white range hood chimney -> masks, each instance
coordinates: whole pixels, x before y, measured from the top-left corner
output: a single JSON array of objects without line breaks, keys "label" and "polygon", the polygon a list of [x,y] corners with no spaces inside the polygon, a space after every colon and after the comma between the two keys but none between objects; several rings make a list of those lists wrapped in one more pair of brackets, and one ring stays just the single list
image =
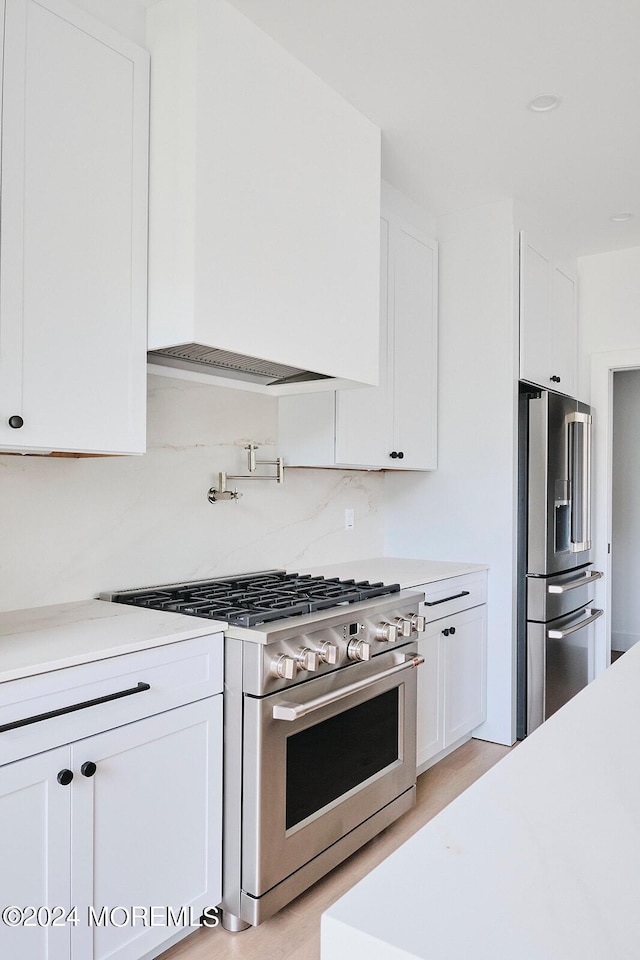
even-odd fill
[{"label": "white range hood chimney", "polygon": [[151,107],[149,284],[149,360],[154,370],[201,379],[210,375],[231,384],[275,393],[294,392],[378,383],[380,130],[225,0],[161,0],[147,11],[148,43],[151,54]]}]

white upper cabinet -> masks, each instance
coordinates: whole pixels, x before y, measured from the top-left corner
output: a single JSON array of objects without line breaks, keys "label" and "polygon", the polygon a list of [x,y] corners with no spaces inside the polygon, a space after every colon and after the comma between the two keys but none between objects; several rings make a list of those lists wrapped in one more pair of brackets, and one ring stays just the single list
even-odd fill
[{"label": "white upper cabinet", "polygon": [[286,462],[292,465],[428,470],[437,467],[437,244],[390,208],[383,211],[380,234],[380,374],[378,387],[337,391],[334,401],[316,395],[280,399],[280,448]]},{"label": "white upper cabinet", "polygon": [[[150,223],[149,344],[153,362],[180,364],[188,370],[240,378],[242,370],[265,388],[274,380],[309,371],[329,378],[375,384],[378,376],[378,298],[380,130],[292,56],[224,0],[161,0],[148,10],[148,44],[152,55]],[[335,389],[335,380],[312,381],[312,388]],[[309,390],[309,383],[297,383],[286,390]]]},{"label": "white upper cabinet", "polygon": [[148,54],[66,0],[6,0],[3,44],[0,275],[0,450],[117,453],[144,453],[146,422],[146,299],[148,106]]},{"label": "white upper cabinet", "polygon": [[547,253],[543,252],[540,245],[532,242],[528,234],[520,233],[520,378],[529,382],[573,396],[576,391],[577,342],[576,337],[576,282],[569,275],[558,267]]}]

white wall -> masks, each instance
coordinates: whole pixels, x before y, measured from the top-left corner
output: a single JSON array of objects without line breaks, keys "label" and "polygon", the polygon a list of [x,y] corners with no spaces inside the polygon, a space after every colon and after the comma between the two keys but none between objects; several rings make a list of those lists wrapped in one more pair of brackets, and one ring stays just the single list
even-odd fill
[{"label": "white wall", "polygon": [[[609,632],[614,632],[612,617],[615,613],[614,591],[617,587],[614,566],[615,548],[610,522],[610,503],[612,497],[609,455],[611,406],[610,370],[637,367],[640,350],[640,248],[636,247],[578,259],[578,302],[579,396],[593,404],[594,424],[594,476],[593,480],[594,566],[605,573],[605,579],[596,584],[594,605],[605,610],[605,616],[595,624],[596,646],[596,669],[599,673],[608,666]],[[618,523],[625,522],[618,510]],[[608,553],[608,542],[612,543],[612,554]]]},{"label": "white wall", "polygon": [[135,0],[71,0],[75,4],[130,39],[144,47],[145,41],[146,11],[143,6]]},{"label": "white wall", "polygon": [[[294,568],[381,555],[383,551],[383,475],[376,473],[289,469],[283,485],[255,480],[236,484],[244,495],[240,502],[208,504],[207,491],[217,480],[217,472],[246,473],[245,443],[259,443],[258,459],[276,457],[277,400],[254,393],[154,376],[149,378],[148,453],[143,457],[67,459],[0,455],[0,611],[87,598],[106,590],[201,578],[276,567]],[[355,530],[344,531],[344,508],[355,510]]]},{"label": "white wall", "polygon": [[595,353],[636,349],[640,348],[640,246],[603,254],[580,258],[578,264],[579,334],[578,333],[580,396],[590,400],[591,355]]},{"label": "white wall", "polygon": [[626,650],[640,639],[640,606],[638,602],[637,573],[640,568],[640,370],[619,371],[614,374],[613,413],[613,486],[612,570],[612,650]]},{"label": "white wall", "polygon": [[439,223],[440,252],[438,470],[429,474],[388,474],[386,481],[387,516],[386,551],[389,555],[489,563],[488,719],[477,735],[497,742],[512,743],[515,736],[514,710],[515,640],[514,609],[516,508],[516,391],[517,379],[516,246],[512,203],[506,200],[442,219]]}]

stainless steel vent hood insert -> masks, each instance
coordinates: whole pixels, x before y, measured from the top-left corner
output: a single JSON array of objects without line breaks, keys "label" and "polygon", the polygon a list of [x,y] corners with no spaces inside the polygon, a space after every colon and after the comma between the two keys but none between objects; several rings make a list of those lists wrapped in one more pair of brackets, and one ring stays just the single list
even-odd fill
[{"label": "stainless steel vent hood insert", "polygon": [[148,356],[149,360],[186,370],[205,371],[228,377],[271,386],[300,382],[328,379],[327,375],[290,366],[271,361],[222,350],[195,343],[188,343],[149,351]]}]

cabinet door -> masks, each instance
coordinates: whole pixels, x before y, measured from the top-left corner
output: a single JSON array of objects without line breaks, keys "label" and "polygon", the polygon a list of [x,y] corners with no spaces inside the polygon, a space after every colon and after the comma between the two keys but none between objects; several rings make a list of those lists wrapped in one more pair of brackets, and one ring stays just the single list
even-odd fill
[{"label": "cabinet door", "polygon": [[6,0],[2,109],[2,219],[0,263],[0,449],[144,453],[146,385],[146,223],[148,115],[148,54],[65,0]]},{"label": "cabinet door", "polygon": [[[0,874],[0,907],[63,908],[67,915],[70,905],[70,833],[71,785],[61,785],[57,780],[57,774],[70,765],[69,748],[63,747],[0,768],[0,848],[2,855]],[[44,924],[11,927],[0,919],[0,957],[24,960],[69,960],[69,925],[56,914],[60,926],[46,925],[46,913],[40,917]]]},{"label": "cabinet door", "polygon": [[336,391],[335,463],[339,465],[385,466],[393,462],[389,459],[392,412],[389,394],[388,362],[389,318],[388,312],[389,296],[389,223],[383,217],[380,228],[381,251],[380,256],[380,362],[379,387]]},{"label": "cabinet door", "polygon": [[[486,651],[487,643],[486,606],[482,605],[441,621],[444,662],[444,747],[448,746],[477,727],[486,717]],[[446,629],[449,635],[443,634]]]},{"label": "cabinet door", "polygon": [[425,763],[442,750],[444,746],[443,723],[443,664],[441,654],[441,644],[440,629],[430,624],[418,643],[418,653],[425,658],[425,662],[418,668],[417,681],[417,767],[419,773]]},{"label": "cabinet door", "polygon": [[574,280],[554,266],[552,273],[551,345],[551,375],[559,378],[556,382],[556,389],[571,396],[576,396],[576,357],[577,353],[576,338],[576,286]]},{"label": "cabinet door", "polygon": [[391,373],[392,422],[391,449],[404,456],[387,462],[387,466],[405,469],[434,469],[437,465],[436,433],[437,417],[437,245],[399,222],[393,225],[391,252],[391,290],[392,335],[390,342],[389,366]]},{"label": "cabinet door", "polygon": [[535,248],[522,232],[520,238],[520,378],[547,388],[555,387],[551,378],[551,286],[552,266],[549,258]]},{"label": "cabinet door", "polygon": [[[82,915],[91,904],[98,913],[102,907],[164,906],[173,908],[177,916],[183,907],[197,922],[203,908],[217,905],[221,898],[221,828],[222,696],[218,695],[84,740],[73,745],[73,768],[79,772],[74,782],[72,852],[72,898]],[[182,924],[152,926],[130,922],[118,927],[126,916],[119,910],[113,923],[93,927],[79,926],[72,932],[72,960],[135,960],[182,930]],[[97,765],[94,776],[83,776],[80,772],[86,761]]]}]

